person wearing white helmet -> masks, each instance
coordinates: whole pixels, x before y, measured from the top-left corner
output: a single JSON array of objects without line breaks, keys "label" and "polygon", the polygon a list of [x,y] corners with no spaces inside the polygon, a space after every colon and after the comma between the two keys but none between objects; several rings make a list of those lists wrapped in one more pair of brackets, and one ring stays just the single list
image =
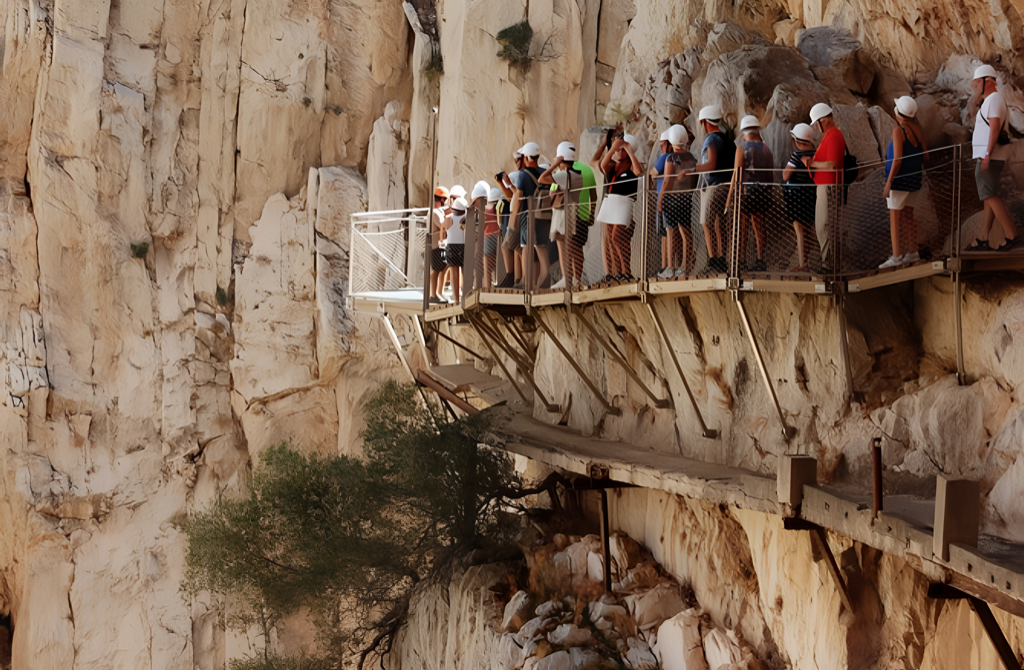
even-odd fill
[{"label": "person wearing white helmet", "polygon": [[634,212],[639,178],[644,175],[643,168],[635,153],[639,148],[639,142],[633,135],[624,134],[614,140],[610,148],[602,157],[599,168],[604,175],[607,191],[598,214],[597,221],[605,225],[604,243],[607,261],[608,273],[603,281],[631,282],[635,280],[631,272],[631,239],[635,229]]},{"label": "person wearing white helmet", "polygon": [[592,219],[592,203],[597,201],[596,181],[593,171],[588,165],[579,161],[576,146],[570,142],[563,142],[558,145],[556,158],[551,166],[539,179],[540,185],[548,185],[560,195],[561,218],[564,225],[556,232],[552,224],[553,237],[557,245],[563,278],[552,286],[553,290],[579,286],[582,280],[583,260],[583,248],[589,236],[589,229]]},{"label": "person wearing white helmet", "polygon": [[794,145],[794,149],[783,171],[783,192],[787,219],[793,223],[797,244],[799,264],[788,271],[794,273],[803,273],[810,272],[806,243],[807,236],[814,236],[816,197],[814,180],[808,166],[815,152],[813,141],[813,130],[808,124],[799,123],[791,131],[791,137]]},{"label": "person wearing white helmet", "polygon": [[701,162],[694,168],[694,172],[701,173],[701,185],[702,189],[700,218],[703,224],[708,257],[707,268],[708,273],[722,274],[727,272],[725,231],[722,226],[727,199],[728,189],[724,185],[730,180],[735,154],[735,144],[721,128],[722,110],[718,105],[708,105],[701,109],[698,116],[698,121],[705,135],[701,152]]},{"label": "person wearing white helmet", "polygon": [[[519,248],[515,252],[516,282],[513,288],[523,290],[528,282],[532,284],[537,277],[524,277],[524,252],[533,253],[534,249],[526,250],[529,238],[528,213],[532,196],[537,192],[539,176],[544,172],[539,166],[540,146],[533,142],[528,142],[516,152],[517,172],[509,176],[513,186],[513,196],[511,204],[511,224],[519,232],[520,240]],[[546,219],[538,218],[539,212],[535,212],[536,225],[534,232],[534,247],[537,251],[538,261],[537,276],[543,278],[547,276],[549,269],[549,258],[547,254],[548,226],[541,227],[543,222],[550,226],[550,212]]]},{"label": "person wearing white helmet", "polygon": [[765,272],[767,268],[765,259],[766,239],[764,216],[768,212],[772,194],[769,185],[774,182],[774,156],[760,136],[760,122],[754,115],[745,115],[740,122],[740,136],[734,157],[734,170],[730,185],[728,201],[733,202],[733,195],[741,189],[740,208],[741,223],[739,229],[739,262],[745,270],[747,254],[748,230],[753,227],[756,247],[756,259],[750,268],[753,272]]},{"label": "person wearing white helmet", "polygon": [[494,285],[494,277],[499,243],[500,224],[498,206],[502,198],[502,191],[495,187],[488,190],[484,216],[484,228],[483,232],[484,240],[484,270],[483,287],[486,289]]},{"label": "person wearing white helmet", "polygon": [[1006,146],[1009,142],[1007,130],[1008,120],[1008,110],[1003,96],[998,90],[995,70],[991,65],[983,64],[976,69],[972,83],[972,96],[969,106],[979,105],[972,139],[973,156],[977,161],[975,174],[979,197],[984,204],[984,215],[981,235],[967,247],[968,251],[992,251],[989,240],[993,221],[998,220],[1003,230],[1004,244],[993,250],[1006,251],[1019,247],[1020,242],[1015,225],[1000,194],[999,187],[1000,178],[1009,152]]},{"label": "person wearing white helmet", "polygon": [[[666,129],[659,138],[658,155],[648,172],[649,179],[648,183],[649,187],[653,185],[659,197],[664,185],[665,164],[672,150],[669,138],[670,130]],[[656,215],[657,223],[657,232],[662,244],[662,271],[669,266],[666,262],[667,237],[668,233],[660,212]]]},{"label": "person wearing white helmet", "polygon": [[446,261],[451,271],[452,300],[456,305],[460,304],[461,294],[462,269],[464,265],[465,241],[465,222],[468,204],[464,197],[459,197],[454,199],[451,206],[451,215],[446,221],[447,231]]},{"label": "person wearing white helmet", "polygon": [[903,96],[895,100],[894,112],[897,122],[886,151],[886,171],[887,179],[882,191],[890,213],[890,227],[892,256],[878,267],[885,269],[919,261],[922,255],[918,247],[918,235],[913,213],[916,196],[922,186],[924,163],[928,155],[922,132],[915,119],[918,108],[916,101],[911,96]]},{"label": "person wearing white helmet", "polygon": [[810,111],[811,126],[816,128],[823,134],[817,149],[809,163],[817,189],[816,198],[815,226],[823,260],[831,255],[832,237],[829,227],[837,212],[840,195],[838,188],[843,182],[843,166],[846,149],[845,137],[836,125],[831,107],[824,103],[817,103]]},{"label": "person wearing white helmet", "polygon": [[681,125],[675,124],[667,132],[671,150],[666,158],[663,185],[658,194],[657,209],[660,229],[665,230],[662,242],[662,269],[657,276],[662,279],[676,278],[686,279],[690,271],[693,254],[693,244],[691,231],[693,200],[697,193],[697,177],[692,173],[697,164],[696,158],[687,150],[690,139],[687,129]]},{"label": "person wearing white helmet", "polygon": [[450,192],[451,199],[454,200],[461,197],[464,198],[467,194],[466,189],[460,185],[455,185],[451,187]]}]

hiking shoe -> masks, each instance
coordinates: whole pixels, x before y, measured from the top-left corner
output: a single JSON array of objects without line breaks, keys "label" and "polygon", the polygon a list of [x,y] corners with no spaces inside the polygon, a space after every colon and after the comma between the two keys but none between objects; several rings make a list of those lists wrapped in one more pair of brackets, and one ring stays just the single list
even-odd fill
[{"label": "hiking shoe", "polygon": [[666,268],[657,274],[658,278],[667,279],[673,277],[675,273],[672,268]]},{"label": "hiking shoe", "polygon": [[681,277],[685,278],[686,274],[685,270],[680,268],[675,270],[674,275],[676,277]]},{"label": "hiking shoe", "polygon": [[879,269],[886,269],[893,268],[897,267],[903,263],[903,256],[890,256],[890,258],[879,266]]},{"label": "hiking shoe", "polygon": [[902,261],[903,264],[907,264],[919,262],[921,260],[921,256],[919,252],[912,252],[903,256]]},{"label": "hiking shoe", "polygon": [[521,291],[524,290],[524,285],[520,280],[519,282],[515,282],[512,287],[513,290]]},{"label": "hiking shoe", "polygon": [[1003,245],[994,250],[998,252],[1005,252],[1020,248],[1024,241],[1020,235],[1018,235],[1011,239],[1005,241]]},{"label": "hiking shoe", "polygon": [[977,239],[965,248],[965,251],[973,252],[992,251],[992,249],[987,239],[985,240]]},{"label": "hiking shoe", "polygon": [[563,276],[563,278],[554,284],[550,286],[551,289],[560,290],[564,290],[566,287],[566,280]]},{"label": "hiking shoe", "polygon": [[429,304],[442,304],[448,302],[441,299],[437,296],[430,296],[429,300]]}]

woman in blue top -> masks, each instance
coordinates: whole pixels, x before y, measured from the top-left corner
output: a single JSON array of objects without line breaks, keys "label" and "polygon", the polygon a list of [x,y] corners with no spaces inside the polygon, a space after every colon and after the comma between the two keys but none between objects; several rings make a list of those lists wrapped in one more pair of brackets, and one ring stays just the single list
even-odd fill
[{"label": "woman in blue top", "polygon": [[774,182],[774,156],[762,139],[760,133],[760,122],[755,116],[747,115],[740,122],[740,139],[737,143],[734,164],[734,171],[727,201],[732,203],[735,188],[743,187],[740,203],[741,223],[739,230],[739,260],[742,268],[746,263],[748,230],[753,227],[757,258],[751,268],[754,272],[765,272],[767,268],[765,259],[766,237],[764,216],[769,210],[771,193],[768,185]]},{"label": "woman in blue top", "polygon": [[887,149],[886,166],[887,180],[883,191],[890,213],[890,224],[892,256],[878,267],[885,269],[919,261],[921,256],[919,250],[909,251],[910,246],[917,246],[917,226],[913,216],[913,207],[917,192],[921,189],[924,163],[928,156],[920,127],[914,120],[918,109],[917,103],[909,95],[896,99],[895,113],[897,122]]}]

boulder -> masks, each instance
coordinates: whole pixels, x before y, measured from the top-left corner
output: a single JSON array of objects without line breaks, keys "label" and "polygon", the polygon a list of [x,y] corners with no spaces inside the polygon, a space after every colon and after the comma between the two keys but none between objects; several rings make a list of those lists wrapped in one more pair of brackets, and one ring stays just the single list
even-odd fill
[{"label": "boulder", "polygon": [[517,632],[525,622],[529,611],[529,595],[524,591],[520,590],[515,594],[505,606],[501,627],[502,632]]},{"label": "boulder", "polygon": [[658,627],[658,640],[654,647],[654,652],[661,664],[662,670],[709,670],[701,640],[699,616],[694,608],[673,616]]},{"label": "boulder", "polygon": [[712,670],[718,670],[729,667],[736,663],[742,662],[743,658],[742,651],[736,641],[718,629],[713,629],[704,636],[704,651],[708,666]]},{"label": "boulder", "polygon": [[816,67],[831,68],[838,74],[846,88],[857,94],[866,95],[870,92],[875,78],[875,69],[874,64],[862,48],[861,43],[848,32],[828,26],[820,26],[805,30],[801,33],[798,44],[799,51]]},{"label": "boulder", "polygon": [[593,638],[591,632],[586,629],[582,629],[571,623],[566,623],[558,626],[547,635],[548,641],[553,645],[561,647],[570,647],[583,646],[593,642]]},{"label": "boulder", "polygon": [[623,659],[626,665],[633,670],[654,670],[659,662],[648,644],[640,638],[635,637],[631,637],[626,640],[628,650],[623,655]]},{"label": "boulder", "polygon": [[872,163],[877,164],[882,157],[879,152],[878,143],[870,122],[867,109],[861,102],[855,105],[833,104],[833,115],[837,125],[842,132],[846,140],[848,150],[855,155],[861,164]]},{"label": "boulder", "polygon": [[625,600],[638,627],[642,630],[648,630],[658,627],[664,621],[684,610],[685,604],[679,593],[679,587],[673,583],[662,583],[641,595],[627,596]]}]

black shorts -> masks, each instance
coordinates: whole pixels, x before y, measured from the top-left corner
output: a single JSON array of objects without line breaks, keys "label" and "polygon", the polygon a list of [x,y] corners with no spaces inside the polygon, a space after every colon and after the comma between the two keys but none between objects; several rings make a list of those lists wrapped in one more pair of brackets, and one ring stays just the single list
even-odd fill
[{"label": "black shorts", "polygon": [[[550,241],[550,234],[551,218],[542,219],[538,217],[535,221],[535,227],[534,246],[546,246]],[[520,247],[526,247],[528,243],[528,225],[526,220],[521,219],[520,236]]]},{"label": "black shorts", "polygon": [[431,269],[435,272],[442,272],[446,267],[445,250],[441,248],[435,248],[431,250]]},{"label": "black shorts", "polygon": [[485,237],[484,250],[484,255],[490,257],[495,256],[497,252],[499,238],[497,233]]},{"label": "black shorts", "polygon": [[742,214],[762,214],[767,213],[770,209],[770,199],[771,193],[765,185],[761,184],[744,184],[742,195],[740,202]]},{"label": "black shorts", "polygon": [[692,207],[692,196],[689,192],[685,194],[665,194],[663,204],[663,210],[661,214],[664,229],[674,229],[679,227],[690,228]]},{"label": "black shorts", "polygon": [[463,267],[464,261],[464,244],[449,244],[446,249],[446,262],[449,267]]},{"label": "black shorts", "polygon": [[577,222],[574,233],[571,238],[574,244],[580,247],[584,247],[588,241],[590,228],[586,222]]}]

